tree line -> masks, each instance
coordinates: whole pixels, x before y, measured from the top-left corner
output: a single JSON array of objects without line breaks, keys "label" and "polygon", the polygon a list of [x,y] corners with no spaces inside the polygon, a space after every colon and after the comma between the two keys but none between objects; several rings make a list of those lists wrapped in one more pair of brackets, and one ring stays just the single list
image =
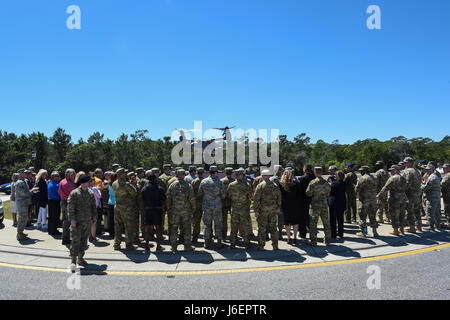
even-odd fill
[{"label": "tree line", "polygon": [[[33,166],[37,169],[44,168],[50,171],[56,170],[63,174],[66,168],[72,167],[76,170],[92,171],[98,167],[105,169],[111,168],[112,163],[118,163],[131,170],[141,166],[147,169],[154,167],[161,168],[164,163],[170,163],[172,149],[179,141],[171,141],[171,137],[165,137],[156,140],[149,138],[147,130],[138,130],[131,134],[121,134],[115,141],[107,138],[99,132],[94,132],[85,142],[82,138],[76,142],[61,128],[57,128],[50,138],[40,132],[18,135],[0,130],[0,183],[5,183],[10,181],[12,173],[23,167]],[[416,138],[408,139],[402,136],[392,138],[386,141],[380,141],[376,139],[359,140],[352,144],[340,144],[338,140],[328,143],[322,140],[312,143],[306,133],[302,133],[292,139],[288,140],[286,135],[280,135],[279,139],[280,157],[280,165],[293,167],[299,175],[304,164],[309,163],[326,167],[333,165],[343,168],[345,163],[350,161],[358,165],[368,165],[373,167],[377,160],[382,160],[388,165],[399,162],[406,156],[411,156],[416,160],[421,159],[447,162],[450,158],[450,136],[446,136],[440,141],[434,141],[429,138]],[[255,144],[259,147],[266,142],[259,140],[251,141],[246,137],[240,142],[234,142],[235,149],[237,143],[244,143],[247,147],[251,144]],[[248,161],[248,147],[245,160]],[[218,165],[222,169],[227,165]],[[258,167],[259,163],[252,166]],[[268,147],[270,153],[270,143]]]}]

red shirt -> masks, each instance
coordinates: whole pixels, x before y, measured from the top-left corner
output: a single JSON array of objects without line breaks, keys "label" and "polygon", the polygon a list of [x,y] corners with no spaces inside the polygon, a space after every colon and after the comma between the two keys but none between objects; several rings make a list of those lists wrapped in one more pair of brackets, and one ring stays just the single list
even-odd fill
[{"label": "red shirt", "polygon": [[59,188],[58,192],[60,196],[61,200],[67,200],[71,192],[75,189],[76,189],[76,185],[71,181],[67,179],[63,179],[59,184]]}]

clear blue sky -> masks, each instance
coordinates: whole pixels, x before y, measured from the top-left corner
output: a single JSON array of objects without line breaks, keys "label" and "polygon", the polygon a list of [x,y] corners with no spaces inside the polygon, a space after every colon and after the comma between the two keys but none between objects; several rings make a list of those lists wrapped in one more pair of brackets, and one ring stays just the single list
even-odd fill
[{"label": "clear blue sky", "polygon": [[[194,120],[202,120],[204,128],[236,124],[243,128],[278,128],[290,138],[304,131],[314,141],[322,139],[328,142],[338,139],[342,143],[351,143],[359,139],[374,138],[382,140],[401,135],[410,138],[424,136],[439,140],[449,133],[450,94],[450,0],[345,1],[263,0],[57,0],[1,0],[0,5],[0,129],[20,134],[39,130],[50,136],[59,125],[77,139],[98,131],[115,140],[122,132],[131,133],[138,129],[147,129],[152,138],[170,136],[174,128],[192,128]],[[81,7],[81,30],[67,30],[66,25],[66,9],[71,3]],[[366,8],[372,4],[381,6],[381,30],[368,30],[366,26]]]}]

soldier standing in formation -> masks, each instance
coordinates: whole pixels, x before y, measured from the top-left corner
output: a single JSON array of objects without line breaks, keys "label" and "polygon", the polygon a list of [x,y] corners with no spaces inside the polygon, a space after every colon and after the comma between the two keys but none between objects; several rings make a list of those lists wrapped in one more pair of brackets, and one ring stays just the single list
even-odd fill
[{"label": "soldier standing in formation", "polygon": [[204,168],[199,167],[197,171],[197,178],[192,181],[191,185],[193,188],[194,193],[196,200],[196,209],[193,217],[193,221],[192,242],[194,244],[198,243],[198,238],[200,234],[200,230],[202,215],[202,208],[201,199],[198,198],[198,193],[200,184],[203,179],[204,172]]},{"label": "soldier standing in formation", "polygon": [[19,169],[18,172],[20,176],[15,185],[15,194],[16,204],[18,211],[17,236],[17,240],[28,240],[27,234],[23,232],[27,224],[28,215],[28,211],[31,200],[32,194],[38,191],[38,187],[35,187],[30,190],[28,185],[26,181],[25,182],[26,176],[25,169]]},{"label": "soldier standing in formation", "polygon": [[178,236],[178,228],[181,227],[184,231],[184,251],[192,251],[193,249],[191,245],[191,229],[192,217],[195,212],[196,204],[193,188],[188,182],[184,180],[185,176],[185,169],[180,169],[176,170],[176,180],[171,183],[167,191],[167,198],[166,202],[168,215],[170,223],[170,239],[172,252],[177,252]]},{"label": "soldier standing in formation", "polygon": [[427,177],[423,178],[421,188],[424,193],[426,201],[426,215],[432,231],[435,231],[435,228],[441,230],[440,219],[440,199],[441,189],[440,191],[441,178],[440,173],[436,171],[433,165],[428,164],[426,168],[427,172]]},{"label": "soldier standing in formation", "polygon": [[444,210],[447,220],[447,227],[450,227],[450,164],[444,164],[443,168],[444,170],[444,176],[441,182],[441,191],[444,204]]},{"label": "soldier standing in formation", "polygon": [[416,229],[418,231],[422,231],[421,213],[420,209],[421,203],[421,172],[412,165],[414,160],[410,157],[406,157],[404,160],[405,166],[404,172],[404,176],[406,180],[406,195],[408,199],[407,208],[407,220],[409,227],[406,231],[410,233],[416,233]]},{"label": "soldier standing in formation", "polygon": [[272,242],[273,250],[278,250],[278,240],[277,221],[277,217],[280,213],[281,207],[281,192],[278,186],[272,181],[270,181],[270,170],[263,170],[261,174],[263,181],[259,183],[255,190],[253,207],[258,224],[258,250],[264,250],[267,233],[269,231]]},{"label": "soldier standing in formation", "polygon": [[203,215],[205,248],[210,248],[212,239],[212,235],[211,233],[213,220],[214,222],[214,229],[217,240],[217,244],[219,249],[223,247],[222,240],[222,201],[226,196],[226,192],[223,184],[218,177],[218,170],[217,166],[211,166],[209,170],[210,174],[208,178],[203,179],[200,184],[198,193],[198,197],[202,200],[202,205]]},{"label": "soldier standing in formation", "polygon": [[[383,161],[376,161],[375,167],[377,170],[374,175],[377,180],[377,194],[379,193],[386,183],[389,178],[389,174],[387,170]],[[379,197],[381,198],[377,198],[377,205],[378,223],[390,222],[387,197],[385,196]],[[384,214],[386,216],[386,220],[383,219]]]},{"label": "soldier standing in formation", "polygon": [[399,229],[402,234],[404,234],[403,224],[405,212],[403,202],[404,204],[407,200],[405,192],[406,188],[406,179],[400,175],[400,170],[397,165],[393,165],[389,170],[391,174],[391,176],[383,187],[378,194],[377,198],[384,197],[389,190],[388,203],[389,201],[389,215],[391,220],[393,231],[389,233],[391,234],[399,236]]},{"label": "soldier standing in formation", "polygon": [[317,245],[317,225],[319,217],[321,218],[323,224],[325,236],[324,242],[326,246],[330,243],[331,239],[331,229],[329,220],[328,209],[328,204],[327,200],[331,190],[329,183],[322,177],[322,167],[314,167],[314,173],[316,178],[310,182],[306,190],[306,195],[310,197],[311,199],[310,222],[309,226],[310,238],[310,243],[313,247]]},{"label": "soldier standing in formation", "polygon": [[[227,194],[227,196],[223,199],[222,204],[222,239],[225,240],[227,236],[228,230],[228,214],[230,213],[231,207],[231,201]],[[233,172],[233,168],[227,167],[226,169],[225,167],[225,172],[226,176],[220,180],[224,184],[224,188],[226,191],[230,183],[234,182],[235,180],[232,176]]]},{"label": "soldier standing in formation", "polygon": [[115,229],[114,250],[120,250],[120,246],[122,234],[125,230],[125,236],[126,250],[133,250],[137,248],[133,244],[135,237],[134,223],[136,212],[135,204],[137,203],[137,191],[130,183],[126,181],[126,174],[124,168],[119,168],[116,172],[118,179],[111,185],[115,193],[116,201],[114,211],[114,223]]},{"label": "soldier standing in formation", "polygon": [[250,249],[250,237],[252,229],[250,214],[250,207],[252,196],[252,188],[249,182],[244,181],[245,170],[242,168],[234,171],[237,179],[229,184],[227,190],[227,196],[231,202],[231,222],[230,245],[231,248],[235,248],[238,230],[241,229],[243,236],[245,249]]},{"label": "soldier standing in formation", "polygon": [[356,215],[357,211],[356,202],[356,196],[355,189],[357,182],[357,175],[353,172],[353,168],[354,164],[350,162],[345,164],[346,166],[345,170],[347,171],[344,181],[347,186],[346,192],[347,196],[347,209],[345,214],[347,223],[356,222]]},{"label": "soldier standing in formation", "polygon": [[84,175],[79,179],[80,186],[71,192],[68,201],[68,218],[70,222],[71,245],[70,252],[72,267],[77,263],[81,266],[86,266],[87,264],[83,257],[86,249],[91,225],[91,223],[96,221],[97,217],[97,213],[96,204],[93,192],[88,188],[92,178],[88,175]]},{"label": "soldier standing in formation", "polygon": [[[284,171],[283,167],[280,165],[275,165],[274,168],[274,175],[269,179],[272,181],[280,188],[280,193],[282,187],[280,182]],[[280,213],[277,218],[278,228],[279,233],[278,236],[279,240],[283,239],[282,235],[282,231],[284,227],[284,215],[282,209],[280,209]]]},{"label": "soldier standing in formation", "polygon": [[357,197],[360,201],[360,205],[358,209],[358,214],[360,219],[359,223],[361,231],[358,235],[365,237],[367,235],[365,231],[367,226],[366,221],[368,216],[374,237],[378,237],[377,228],[376,214],[377,206],[377,201],[376,197],[377,193],[377,179],[370,172],[370,168],[367,166],[361,166],[360,171],[362,176],[357,183],[356,188]]}]

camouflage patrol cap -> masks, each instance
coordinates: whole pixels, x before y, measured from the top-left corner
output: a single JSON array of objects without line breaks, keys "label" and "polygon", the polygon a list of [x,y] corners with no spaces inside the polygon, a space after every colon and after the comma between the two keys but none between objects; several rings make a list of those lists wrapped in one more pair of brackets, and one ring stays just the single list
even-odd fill
[{"label": "camouflage patrol cap", "polygon": [[176,175],[186,175],[186,171],[185,170],[181,168],[182,169],[177,169],[176,171]]},{"label": "camouflage patrol cap", "polygon": [[385,166],[384,161],[378,160],[380,161],[377,161],[375,165],[383,165],[384,167],[384,164]]},{"label": "camouflage patrol cap", "polygon": [[444,163],[443,168],[450,168],[450,164],[445,164]]},{"label": "camouflage patrol cap", "polygon": [[148,177],[155,176],[154,172],[151,170],[147,170],[145,173],[146,176]]},{"label": "camouflage patrol cap", "polygon": [[318,166],[314,167],[315,172],[316,171],[318,171],[322,172],[323,171],[322,167]]},{"label": "camouflage patrol cap", "polygon": [[24,173],[29,174],[27,173],[31,173],[31,171],[27,170],[25,170]]},{"label": "camouflage patrol cap", "polygon": [[155,173],[159,173],[160,171],[160,169],[158,168],[152,168],[151,171]]},{"label": "camouflage patrol cap", "polygon": [[128,178],[132,178],[130,177],[135,176],[137,175],[133,172],[129,172],[127,175]]},{"label": "camouflage patrol cap", "polygon": [[125,169],[123,168],[119,168],[118,170],[117,168],[116,174],[119,175],[123,173],[125,173]]},{"label": "camouflage patrol cap", "polygon": [[280,165],[275,165],[274,168],[274,172],[279,172],[277,171],[282,170],[283,171],[284,170],[282,166]]},{"label": "camouflage patrol cap", "polygon": [[172,166],[169,164],[164,164],[163,167],[163,169],[168,169],[166,168],[172,169]]},{"label": "camouflage patrol cap", "polygon": [[218,167],[216,166],[210,166],[209,172],[211,173],[214,172],[218,172]]},{"label": "camouflage patrol cap", "polygon": [[398,164],[398,166],[403,166],[405,163],[402,161],[401,160]]},{"label": "camouflage patrol cap", "polygon": [[206,171],[205,170],[203,167],[199,167],[197,170],[198,173],[202,173]]},{"label": "camouflage patrol cap", "polygon": [[120,167],[120,165],[116,163],[117,164],[113,164],[112,166],[113,168],[116,167]]},{"label": "camouflage patrol cap", "polygon": [[245,174],[245,169],[241,167],[241,168],[235,170],[233,171],[237,174]]},{"label": "camouflage patrol cap", "polygon": [[188,169],[189,172],[194,171],[198,170],[197,169],[196,166],[191,165],[190,167],[189,165],[189,171]]},{"label": "camouflage patrol cap", "polygon": [[389,169],[389,171],[395,170],[399,171],[397,170],[400,170],[399,166],[397,165],[392,165]]},{"label": "camouflage patrol cap", "polygon": [[291,167],[286,167],[285,170],[289,171],[293,171],[293,168]]},{"label": "camouflage patrol cap", "polygon": [[427,170],[435,170],[435,166],[429,164],[424,168]]},{"label": "camouflage patrol cap", "polygon": [[233,172],[233,168],[229,167],[226,167],[225,169],[225,173],[232,173]]},{"label": "camouflage patrol cap", "polygon": [[336,165],[331,165],[329,168],[329,170],[333,170],[337,171],[338,169]]},{"label": "camouflage patrol cap", "polygon": [[266,169],[264,170],[262,170],[261,175],[262,176],[270,176],[271,174],[270,170]]},{"label": "camouflage patrol cap", "polygon": [[135,171],[138,173],[145,171],[144,170],[144,168],[140,167],[138,169],[137,167]]},{"label": "camouflage patrol cap", "polygon": [[20,168],[17,172],[17,173],[21,174],[25,172],[27,170],[24,168]]},{"label": "camouflage patrol cap", "polygon": [[412,157],[405,157],[405,159],[403,161],[404,163],[409,162],[413,162],[414,161]]},{"label": "camouflage patrol cap", "polygon": [[370,172],[370,167],[365,165],[363,167],[362,165],[359,169],[359,171],[363,171]]}]

